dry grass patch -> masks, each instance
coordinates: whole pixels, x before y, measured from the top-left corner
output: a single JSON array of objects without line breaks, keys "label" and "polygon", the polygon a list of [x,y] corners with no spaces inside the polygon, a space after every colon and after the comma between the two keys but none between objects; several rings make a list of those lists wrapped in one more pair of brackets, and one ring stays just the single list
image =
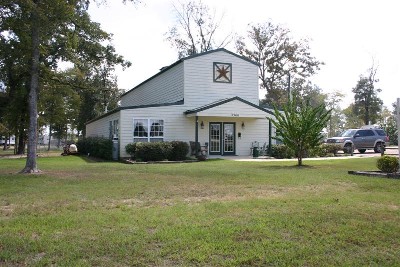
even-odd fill
[{"label": "dry grass patch", "polygon": [[0,169],[0,265],[9,266],[254,266],[320,266],[322,261],[327,266],[396,266],[400,265],[400,216],[399,181],[391,179],[377,179],[347,175],[348,169],[360,169],[373,167],[373,159],[344,160],[307,162],[310,166],[306,168],[291,167],[289,162],[275,163],[256,163],[221,161],[207,161],[194,164],[150,165],[128,165],[108,162],[94,163],[78,157],[51,158],[39,158],[39,165],[45,174],[33,176],[16,174],[24,165],[24,160],[1,160]]}]

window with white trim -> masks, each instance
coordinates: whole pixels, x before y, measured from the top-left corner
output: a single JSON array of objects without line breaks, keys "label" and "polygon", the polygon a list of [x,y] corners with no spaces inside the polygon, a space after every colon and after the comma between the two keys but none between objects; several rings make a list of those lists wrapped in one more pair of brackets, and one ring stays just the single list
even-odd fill
[{"label": "window with white trim", "polygon": [[114,120],[114,138],[118,138],[119,136],[119,122],[118,120]]},{"label": "window with white trim", "polygon": [[162,142],[164,139],[164,120],[156,119],[134,119],[133,122],[133,141],[136,142]]},{"label": "window with white trim", "polygon": [[113,120],[115,121],[109,121],[109,139],[114,139],[114,140],[118,139],[119,133],[119,129],[118,120]]}]

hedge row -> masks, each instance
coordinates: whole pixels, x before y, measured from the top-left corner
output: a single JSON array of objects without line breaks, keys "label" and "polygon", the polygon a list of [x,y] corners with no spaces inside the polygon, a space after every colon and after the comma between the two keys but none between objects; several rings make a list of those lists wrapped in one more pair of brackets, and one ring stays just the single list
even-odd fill
[{"label": "hedge row", "polygon": [[[307,151],[305,155],[302,156],[307,157],[323,157],[334,156],[336,155],[338,151],[342,149],[340,145],[334,144],[321,144],[321,145],[311,150]],[[271,150],[272,155],[270,156],[281,159],[286,158],[292,158],[296,156],[293,150],[292,150],[285,145],[282,144],[278,145],[272,145]]]},{"label": "hedge row", "polygon": [[89,137],[79,140],[77,143],[78,150],[80,154],[94,156],[92,157],[101,158],[107,160],[112,160],[112,151],[113,145],[112,140],[108,139],[109,138],[95,137]]},{"label": "hedge row", "polygon": [[139,142],[127,144],[125,148],[127,153],[131,155],[131,158],[140,161],[161,161],[165,160],[176,161],[185,160],[187,155],[189,151],[189,146],[186,142],[178,141],[173,141],[169,142],[161,142],[145,143]]}]

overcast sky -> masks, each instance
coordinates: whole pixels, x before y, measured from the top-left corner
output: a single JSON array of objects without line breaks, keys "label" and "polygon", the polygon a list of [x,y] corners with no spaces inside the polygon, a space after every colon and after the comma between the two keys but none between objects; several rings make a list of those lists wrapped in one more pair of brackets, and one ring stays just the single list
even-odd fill
[{"label": "overcast sky", "polygon": [[[202,1],[218,14],[224,14],[223,23],[220,29],[224,33],[234,32],[245,36],[248,23],[260,23],[270,20],[275,24],[280,24],[289,29],[296,39],[309,38],[312,55],[325,64],[312,81],[327,93],[337,90],[347,95],[341,106],[345,107],[353,101],[352,89],[356,84],[361,74],[365,74],[374,62],[378,67],[377,78],[381,81],[376,85],[383,90],[379,95],[388,108],[400,95],[400,86],[397,81],[400,77],[400,0],[337,0],[333,1],[307,0],[248,0],[244,1],[222,0],[204,0]],[[120,0],[108,0],[108,4],[98,7],[92,4],[90,11],[93,20],[99,22],[104,30],[113,34],[113,43],[118,53],[133,63],[125,72],[117,71],[119,88],[130,89],[158,72],[161,67],[174,63],[177,59],[177,52],[165,39],[165,34],[176,21],[171,0],[144,0],[136,7],[131,4],[123,5]],[[226,49],[236,52],[233,45],[228,45]]]}]

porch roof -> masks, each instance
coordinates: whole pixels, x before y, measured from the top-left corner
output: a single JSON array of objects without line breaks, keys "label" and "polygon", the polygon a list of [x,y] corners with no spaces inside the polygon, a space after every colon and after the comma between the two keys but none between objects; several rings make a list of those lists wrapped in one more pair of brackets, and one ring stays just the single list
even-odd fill
[{"label": "porch roof", "polygon": [[248,101],[236,96],[231,98],[223,99],[189,110],[185,111],[184,114],[189,117],[196,116],[222,117],[236,117],[259,118],[264,118],[273,116],[273,112],[269,109],[263,108]]}]

